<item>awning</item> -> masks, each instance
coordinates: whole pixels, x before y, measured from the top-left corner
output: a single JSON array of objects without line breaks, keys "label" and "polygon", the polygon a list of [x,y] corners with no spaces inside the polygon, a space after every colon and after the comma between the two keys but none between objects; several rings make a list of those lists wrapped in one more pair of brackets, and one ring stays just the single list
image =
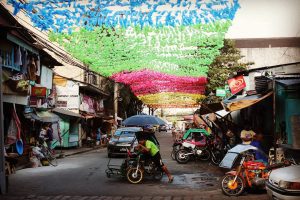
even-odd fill
[{"label": "awning", "polygon": [[122,118],[117,116],[117,120],[122,121],[123,119]]},{"label": "awning", "polygon": [[91,114],[83,113],[81,114],[82,118],[89,119],[95,118],[98,117],[96,114]]},{"label": "awning", "polygon": [[215,113],[216,112],[224,109],[222,104],[220,103],[214,103],[210,104],[201,104],[201,105],[200,109],[196,110],[195,113],[195,114],[204,115],[211,113]]},{"label": "awning", "polygon": [[72,112],[68,110],[57,108],[55,108],[51,111],[53,112],[69,116],[73,117],[77,117],[79,118],[82,116],[80,114]]},{"label": "awning", "polygon": [[216,115],[220,117],[224,117],[230,113],[230,112],[227,111],[223,109],[224,110],[222,110],[215,112]]},{"label": "awning", "polygon": [[298,79],[282,79],[276,80],[276,82],[285,86],[299,85],[300,83],[300,78],[296,78]]},{"label": "awning", "polygon": [[41,112],[36,112],[37,114],[37,116],[41,118],[41,121],[46,122],[56,122],[60,120],[60,117],[57,115],[51,112],[45,111]]},{"label": "awning", "polygon": [[111,120],[103,120],[103,122],[105,122],[113,124],[115,123],[115,120],[113,119],[109,119]]},{"label": "awning", "polygon": [[225,100],[223,101],[224,107],[225,107],[227,111],[234,111],[242,109],[250,106],[272,95],[273,93],[274,92],[270,92],[265,95],[260,94],[248,96],[242,98],[238,98],[230,100]]},{"label": "awning", "polygon": [[186,121],[190,121],[194,119],[194,116],[192,115],[186,115],[188,116],[183,116],[183,120]]},{"label": "awning", "polygon": [[42,111],[44,112],[36,112],[36,114],[34,113],[28,113],[24,114],[25,118],[30,119],[31,119],[43,122],[49,122],[47,123],[52,122],[50,123],[58,122],[60,120],[59,116],[56,115],[56,114],[46,111]]}]

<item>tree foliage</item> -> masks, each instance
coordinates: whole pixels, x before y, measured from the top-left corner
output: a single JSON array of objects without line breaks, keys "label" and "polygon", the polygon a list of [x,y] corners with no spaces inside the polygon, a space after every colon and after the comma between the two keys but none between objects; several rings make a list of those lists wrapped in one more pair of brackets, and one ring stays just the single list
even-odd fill
[{"label": "tree foliage", "polygon": [[243,58],[239,49],[235,47],[235,43],[231,40],[225,39],[224,41],[224,45],[220,50],[220,55],[215,58],[213,62],[209,67],[208,76],[209,82],[207,85],[206,92],[208,96],[203,102],[207,103],[208,102],[216,102],[221,101],[221,98],[217,97],[214,95],[208,95],[209,94],[213,93],[215,94],[216,89],[219,88],[223,88],[227,84],[227,80],[234,75],[241,71],[245,70],[250,65],[254,63],[245,63],[240,60]]}]

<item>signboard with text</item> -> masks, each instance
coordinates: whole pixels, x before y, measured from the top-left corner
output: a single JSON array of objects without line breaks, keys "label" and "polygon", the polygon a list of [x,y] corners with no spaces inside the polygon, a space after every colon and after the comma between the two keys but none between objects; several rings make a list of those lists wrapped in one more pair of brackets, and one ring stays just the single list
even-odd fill
[{"label": "signboard with text", "polygon": [[79,113],[80,98],[79,93],[79,85],[72,81],[68,80],[65,86],[56,85],[57,98],[56,99],[56,107],[58,108],[65,109],[71,111],[75,113]]},{"label": "signboard with text", "polygon": [[228,84],[232,94],[235,94],[239,92],[246,87],[246,84],[244,79],[242,75],[235,77],[228,80]]},{"label": "signboard with text", "polygon": [[217,90],[216,88],[216,96],[221,97],[225,97],[226,95],[226,91],[227,90],[218,88]]},{"label": "signboard with text", "polygon": [[46,95],[47,90],[46,87],[32,87],[31,90],[31,96],[43,97],[47,96]]}]

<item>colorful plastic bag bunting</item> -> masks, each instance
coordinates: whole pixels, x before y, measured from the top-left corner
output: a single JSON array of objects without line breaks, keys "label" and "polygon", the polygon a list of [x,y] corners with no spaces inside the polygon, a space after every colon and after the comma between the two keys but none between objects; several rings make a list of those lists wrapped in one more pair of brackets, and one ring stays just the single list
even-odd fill
[{"label": "colorful plastic bag bunting", "polygon": [[219,49],[223,47],[224,38],[239,7],[238,0],[135,0],[112,0],[108,1],[98,0],[53,0],[49,1],[39,0],[29,0],[24,3],[17,0],[8,0],[9,4],[13,5],[15,15],[24,9],[35,26],[48,34],[50,40],[56,42],[62,46],[73,56],[81,61],[95,71],[118,82],[129,85],[135,95],[150,107],[195,107],[199,101],[204,98],[208,70],[210,65],[219,53]]}]

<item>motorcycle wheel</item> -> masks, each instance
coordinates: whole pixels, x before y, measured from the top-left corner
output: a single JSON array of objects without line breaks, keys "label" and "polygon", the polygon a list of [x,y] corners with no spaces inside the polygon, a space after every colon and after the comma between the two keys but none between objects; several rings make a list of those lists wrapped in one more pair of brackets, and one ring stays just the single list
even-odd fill
[{"label": "motorcycle wheel", "polygon": [[233,182],[235,177],[234,175],[227,175],[225,176],[224,176],[221,183],[221,187],[224,194],[228,196],[239,196],[244,190],[244,183],[241,177],[239,176],[237,176],[237,178],[235,182]]},{"label": "motorcycle wheel", "polygon": [[161,180],[163,176],[163,171],[160,169],[158,168],[154,170],[153,173],[153,179],[157,181]]},{"label": "motorcycle wheel", "polygon": [[171,155],[172,160],[175,160],[176,159],[176,155],[175,150],[172,150]]},{"label": "motorcycle wheel", "polygon": [[176,161],[180,164],[185,164],[190,160],[190,156],[185,154],[189,153],[185,150],[183,149],[182,149],[178,151],[177,150],[176,157]]},{"label": "motorcycle wheel", "polygon": [[211,160],[214,165],[219,165],[222,160],[223,157],[221,151],[219,150],[213,150],[215,151],[211,152]]},{"label": "motorcycle wheel", "polygon": [[137,184],[141,182],[143,179],[144,175],[141,169],[138,169],[134,167],[133,168],[129,168],[127,171],[127,172],[126,176],[128,181],[133,184]]},{"label": "motorcycle wheel", "polygon": [[199,155],[200,160],[205,161],[209,160],[211,158],[211,154],[209,150],[205,149],[204,149],[202,153],[200,154],[202,155]]},{"label": "motorcycle wheel", "polygon": [[177,151],[181,148],[178,146],[174,146],[176,147],[173,147],[171,154],[171,158],[174,160],[176,160],[176,155]]}]

